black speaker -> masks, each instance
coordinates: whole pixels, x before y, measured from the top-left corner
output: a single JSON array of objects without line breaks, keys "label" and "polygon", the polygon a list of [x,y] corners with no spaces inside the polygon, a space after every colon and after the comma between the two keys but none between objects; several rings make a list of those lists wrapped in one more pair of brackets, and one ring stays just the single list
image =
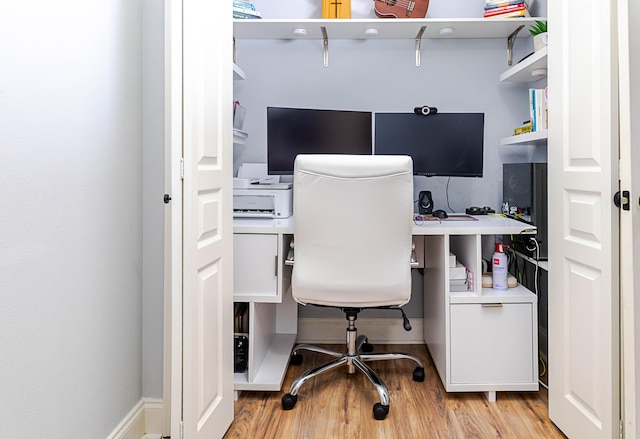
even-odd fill
[{"label": "black speaker", "polygon": [[247,335],[243,334],[234,334],[234,373],[241,373],[246,371],[248,366],[248,339]]},{"label": "black speaker", "polygon": [[419,214],[425,215],[426,214],[431,214],[433,211],[433,204],[432,195],[430,191],[420,191],[418,199],[418,208]]}]

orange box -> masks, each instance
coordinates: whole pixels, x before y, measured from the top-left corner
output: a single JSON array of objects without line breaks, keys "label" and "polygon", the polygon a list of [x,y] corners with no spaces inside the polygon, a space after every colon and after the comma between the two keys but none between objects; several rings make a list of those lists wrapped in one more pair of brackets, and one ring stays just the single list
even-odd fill
[{"label": "orange box", "polygon": [[322,0],[322,18],[328,19],[333,18],[351,18],[351,0]]}]

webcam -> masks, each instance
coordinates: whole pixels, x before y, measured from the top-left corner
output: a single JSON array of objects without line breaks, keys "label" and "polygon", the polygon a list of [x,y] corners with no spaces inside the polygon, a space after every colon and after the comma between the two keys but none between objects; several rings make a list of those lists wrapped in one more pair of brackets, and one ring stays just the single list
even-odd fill
[{"label": "webcam", "polygon": [[414,113],[418,115],[422,115],[426,116],[437,113],[437,108],[435,107],[426,106],[422,106],[420,107],[415,107],[414,109]]}]

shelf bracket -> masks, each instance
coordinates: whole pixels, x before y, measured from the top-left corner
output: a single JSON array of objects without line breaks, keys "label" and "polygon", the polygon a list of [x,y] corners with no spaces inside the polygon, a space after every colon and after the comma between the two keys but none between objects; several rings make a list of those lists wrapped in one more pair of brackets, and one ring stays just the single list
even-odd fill
[{"label": "shelf bracket", "polygon": [[328,37],[327,33],[326,28],[325,26],[321,26],[321,30],[323,35],[323,61],[324,67],[328,67]]},{"label": "shelf bracket", "polygon": [[521,25],[508,36],[507,43],[507,61],[509,66],[511,66],[513,62],[513,48],[516,37],[520,30],[524,29],[524,25]]},{"label": "shelf bracket", "polygon": [[419,67],[421,62],[420,52],[421,46],[421,39],[424,32],[426,28],[426,26],[422,26],[419,31],[415,38],[416,61],[416,66]]}]

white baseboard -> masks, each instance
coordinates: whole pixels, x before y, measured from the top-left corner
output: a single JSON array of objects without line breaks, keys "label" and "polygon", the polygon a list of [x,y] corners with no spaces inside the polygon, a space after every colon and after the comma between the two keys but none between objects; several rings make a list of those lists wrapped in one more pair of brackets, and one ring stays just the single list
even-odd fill
[{"label": "white baseboard", "polygon": [[[359,334],[367,335],[369,342],[373,344],[424,344],[423,318],[410,318],[412,331],[405,331],[401,319],[393,318],[358,318],[355,323]],[[345,342],[345,333],[347,326],[347,321],[343,318],[299,318],[297,339],[298,343],[340,344]]]},{"label": "white baseboard", "polygon": [[161,439],[163,430],[165,417],[163,400],[158,398],[142,398],[140,400],[106,439]]},{"label": "white baseboard", "polygon": [[144,401],[142,398],[125,417],[109,436],[107,436],[107,439],[140,439],[145,433]]},{"label": "white baseboard", "polygon": [[145,430],[149,439],[159,438],[163,435],[165,426],[165,416],[164,403],[162,398],[143,398],[145,409]]}]

